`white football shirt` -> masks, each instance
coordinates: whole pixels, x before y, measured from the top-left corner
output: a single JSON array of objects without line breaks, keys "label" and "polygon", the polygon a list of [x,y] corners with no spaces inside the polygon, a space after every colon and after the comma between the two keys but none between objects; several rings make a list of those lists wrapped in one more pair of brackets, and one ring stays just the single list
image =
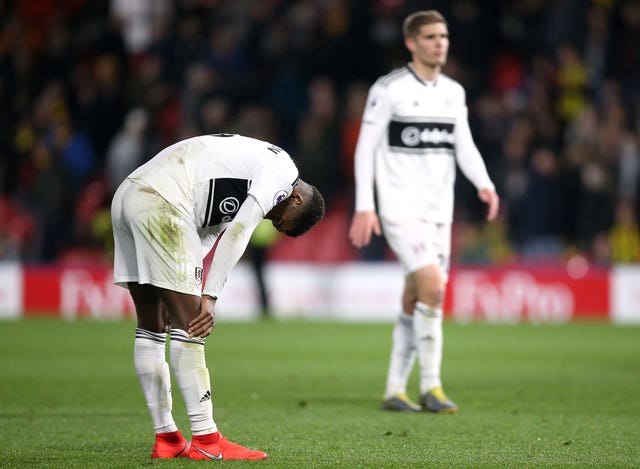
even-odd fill
[{"label": "white football shirt", "polygon": [[251,234],[258,223],[276,204],[289,197],[298,178],[298,170],[288,153],[273,144],[244,136],[228,134],[216,134],[195,137],[178,142],[164,149],[153,158],[130,174],[128,178],[150,187],[179,210],[183,215],[195,221],[202,244],[202,258],[210,251],[218,235],[227,228],[232,233],[222,237],[214,255],[204,292],[217,297],[225,282],[227,274],[237,262],[246,248]]},{"label": "white football shirt", "polygon": [[453,215],[454,187],[457,162],[465,176],[479,189],[494,189],[481,156],[473,141],[468,123],[465,93],[462,85],[441,73],[434,83],[426,82],[416,75],[410,64],[382,77],[370,88],[355,155],[356,211],[375,211],[374,187],[378,197],[378,211],[381,217],[396,222],[416,218],[437,223],[451,223]]}]

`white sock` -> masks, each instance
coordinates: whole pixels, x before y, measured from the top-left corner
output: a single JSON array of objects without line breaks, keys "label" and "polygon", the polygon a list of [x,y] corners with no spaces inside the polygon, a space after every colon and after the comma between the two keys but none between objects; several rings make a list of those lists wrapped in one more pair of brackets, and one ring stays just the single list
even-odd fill
[{"label": "white sock", "polygon": [[402,313],[398,317],[395,324],[392,337],[392,345],[386,387],[384,398],[388,398],[401,393],[406,393],[407,382],[416,358],[413,320],[410,315]]},{"label": "white sock", "polygon": [[432,308],[421,302],[417,302],[415,306],[413,317],[413,322],[417,354],[420,374],[420,394],[423,395],[432,388],[441,386],[440,372],[442,357],[443,336],[442,331],[442,308]]},{"label": "white sock", "polygon": [[168,364],[165,359],[165,334],[152,332],[136,327],[136,337],[134,343],[134,366],[140,382],[147,405],[150,411],[156,433],[163,433],[177,431],[177,427],[172,416],[171,384]]},{"label": "white sock", "polygon": [[217,432],[217,427],[213,419],[212,408],[212,397],[209,373],[206,365],[204,348],[205,340],[191,337],[182,329],[171,329],[170,354],[170,359],[174,375],[182,393],[190,422],[192,435],[202,435]]}]

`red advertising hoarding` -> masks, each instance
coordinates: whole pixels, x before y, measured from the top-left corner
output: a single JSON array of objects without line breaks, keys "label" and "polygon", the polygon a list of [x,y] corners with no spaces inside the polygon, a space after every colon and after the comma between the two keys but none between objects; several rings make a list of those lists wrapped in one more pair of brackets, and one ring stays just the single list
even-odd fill
[{"label": "red advertising hoarding", "polygon": [[461,321],[480,320],[507,322],[564,322],[576,318],[607,318],[609,309],[609,270],[588,269],[579,276],[570,276],[563,267],[534,267],[530,268],[518,266],[509,268],[454,269],[451,274],[445,308],[456,319]]}]

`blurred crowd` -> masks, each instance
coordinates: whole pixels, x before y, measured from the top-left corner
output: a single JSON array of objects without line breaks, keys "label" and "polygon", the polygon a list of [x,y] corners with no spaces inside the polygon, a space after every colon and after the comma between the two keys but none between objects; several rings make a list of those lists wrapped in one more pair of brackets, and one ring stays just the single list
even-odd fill
[{"label": "blurred crowd", "polygon": [[[601,265],[640,261],[639,203],[640,163],[640,2],[633,0],[414,1],[410,0],[12,0],[0,2],[0,259],[45,262],[108,256],[111,240],[109,209],[112,194],[122,178],[164,146],[196,134],[224,132],[239,133],[275,142],[293,154],[305,178],[319,187],[327,199],[330,211],[352,212],[353,156],[368,88],[377,77],[409,61],[401,36],[401,22],[412,10],[436,8],[447,17],[452,45],[445,72],[465,85],[473,134],[503,200],[499,224],[483,224],[483,209],[468,181],[458,177],[453,262],[494,263],[518,261],[555,261],[578,253]],[[383,248],[369,250],[363,255],[373,259],[386,256]],[[337,243],[346,243],[346,227],[334,235]]]}]

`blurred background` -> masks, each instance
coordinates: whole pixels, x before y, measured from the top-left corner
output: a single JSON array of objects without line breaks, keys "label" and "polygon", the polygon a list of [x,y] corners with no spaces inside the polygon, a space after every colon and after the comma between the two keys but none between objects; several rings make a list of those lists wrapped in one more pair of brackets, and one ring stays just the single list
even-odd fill
[{"label": "blurred background", "polygon": [[103,0],[7,0],[0,3],[0,260],[27,266],[110,265],[112,245],[109,209],[113,191],[127,174],[168,144],[202,133],[233,132],[267,140],[284,147],[296,160],[304,177],[326,194],[328,215],[314,231],[297,240],[262,233],[250,248],[255,265],[295,262],[329,265],[394,259],[380,238],[361,253],[351,248],[346,236],[353,207],[353,156],[368,87],[381,75],[410,60],[401,37],[401,22],[412,11],[436,8],[448,19],[452,48],[444,71],[466,87],[472,132],[503,202],[498,222],[488,225],[473,187],[460,175],[457,182],[452,268],[471,266],[559,267],[575,280],[594,270],[637,264],[640,259],[639,213],[640,151],[640,2],[634,0],[413,1],[409,0]]}]

